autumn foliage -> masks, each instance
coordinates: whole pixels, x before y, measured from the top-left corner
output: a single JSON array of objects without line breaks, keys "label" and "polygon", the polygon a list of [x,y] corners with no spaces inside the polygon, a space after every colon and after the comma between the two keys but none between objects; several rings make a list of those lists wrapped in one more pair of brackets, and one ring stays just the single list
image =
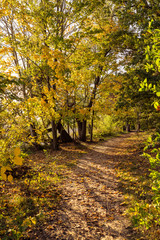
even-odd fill
[{"label": "autumn foliage", "polygon": [[0,158],[1,176],[3,180],[13,182],[13,172],[15,167],[23,167],[26,150],[36,151],[44,149],[58,150],[60,143],[80,141],[84,142],[88,139],[93,140],[93,133],[97,133],[99,128],[103,129],[105,133],[99,131],[101,136],[106,133],[111,135],[111,128],[107,133],[104,128],[111,123],[117,129],[128,131],[132,130],[137,131],[158,128],[160,107],[159,102],[160,93],[159,72],[160,65],[159,54],[159,3],[154,1],[136,1],[135,5],[132,1],[121,1],[115,0],[109,1],[97,0],[93,1],[47,0],[23,0],[0,0]]}]

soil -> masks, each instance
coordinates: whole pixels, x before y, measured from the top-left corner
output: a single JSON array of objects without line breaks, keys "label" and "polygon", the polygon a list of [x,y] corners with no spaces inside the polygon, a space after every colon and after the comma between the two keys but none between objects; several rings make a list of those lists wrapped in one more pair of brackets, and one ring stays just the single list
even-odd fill
[{"label": "soil", "polygon": [[119,187],[119,180],[117,176],[117,169],[120,163],[130,158],[133,153],[133,147],[135,144],[139,144],[142,139],[139,138],[136,133],[130,133],[104,141],[98,143],[86,144],[83,147],[83,152],[77,160],[77,163],[68,170],[65,170],[65,174],[66,178],[61,183],[60,188],[62,191],[62,198],[59,207],[50,218],[49,222],[39,230],[37,239],[44,240],[57,239],[62,240],[133,240],[138,239],[136,231],[132,227],[131,223],[124,213],[126,206],[123,204],[124,200],[123,194]]}]

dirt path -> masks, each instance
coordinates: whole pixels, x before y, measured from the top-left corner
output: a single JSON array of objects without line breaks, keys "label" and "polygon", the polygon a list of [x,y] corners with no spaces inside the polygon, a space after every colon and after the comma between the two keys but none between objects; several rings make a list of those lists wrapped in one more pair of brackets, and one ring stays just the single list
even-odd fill
[{"label": "dirt path", "polygon": [[[122,194],[118,189],[118,179],[116,176],[116,169],[120,161],[124,161],[129,158],[132,153],[130,152],[130,148],[135,142],[136,133],[132,133],[117,137],[99,144],[88,144],[86,150],[78,160],[77,165],[73,167],[66,174],[68,175],[61,185],[62,192],[62,201],[59,210],[54,214],[53,218],[51,217],[50,225],[42,235],[42,239],[86,240],[129,240],[134,239],[134,233],[130,225],[131,225],[128,219],[123,215],[124,207],[122,203],[124,199]],[[137,142],[139,141],[137,137]]]}]

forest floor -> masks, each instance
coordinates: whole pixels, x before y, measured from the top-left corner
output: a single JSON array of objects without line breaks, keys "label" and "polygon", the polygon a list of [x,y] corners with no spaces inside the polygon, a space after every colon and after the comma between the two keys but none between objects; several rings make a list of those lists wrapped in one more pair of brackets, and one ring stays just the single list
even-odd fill
[{"label": "forest floor", "polygon": [[[32,180],[27,190],[28,194],[23,195],[23,205],[21,200],[21,211],[28,211],[25,206],[25,203],[31,205],[28,215],[34,226],[32,227],[28,224],[29,229],[26,229],[26,236],[18,239],[61,240],[128,240],[145,239],[133,228],[131,223],[125,214],[127,206],[125,202],[126,198],[126,194],[134,194],[140,196],[140,190],[137,185],[138,178],[148,174],[145,160],[140,156],[142,152],[142,144],[147,136],[143,133],[132,133],[126,134],[96,143],[86,143],[82,145],[66,144],[62,145],[60,150],[56,152],[39,152],[32,155],[31,166],[39,172],[41,172],[41,176],[40,180]],[[125,175],[127,173],[131,181],[126,181],[121,179],[121,174]],[[14,189],[14,184],[8,183],[5,187]],[[24,183],[21,186],[21,191],[25,192]],[[28,203],[24,202],[27,195]],[[51,181],[54,177],[54,182]]]},{"label": "forest floor", "polygon": [[[137,239],[137,232],[132,229],[130,221],[123,214],[125,210],[124,197],[124,190],[117,175],[118,168],[127,168],[132,166],[134,168],[133,161],[142,161],[139,150],[139,148],[137,153],[137,147],[142,141],[143,137],[138,136],[136,133],[130,133],[102,142],[83,145],[81,153],[76,162],[76,164],[62,172],[66,177],[60,184],[60,188],[62,193],[59,208],[54,213],[48,223],[50,228],[41,229],[41,235],[38,230],[38,239],[88,240],[90,239],[97,240],[126,240]],[[68,151],[70,157],[77,148],[70,145],[66,145],[62,147],[63,151]]]}]

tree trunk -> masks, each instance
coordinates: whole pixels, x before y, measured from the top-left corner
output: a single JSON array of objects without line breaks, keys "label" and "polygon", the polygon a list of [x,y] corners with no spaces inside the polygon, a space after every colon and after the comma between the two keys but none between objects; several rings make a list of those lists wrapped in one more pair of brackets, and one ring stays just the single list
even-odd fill
[{"label": "tree trunk", "polygon": [[30,127],[30,132],[32,137],[37,138],[37,133],[36,133],[34,124],[31,124]]},{"label": "tree trunk", "polygon": [[69,142],[73,142],[73,140],[67,132],[62,125],[60,121],[59,121],[57,125],[57,130],[59,131],[60,135],[60,140],[64,143]]},{"label": "tree trunk", "polygon": [[138,122],[136,131],[139,132],[140,130],[140,122],[139,124]]},{"label": "tree trunk", "polygon": [[137,127],[136,131],[139,132],[140,130],[140,116],[138,115],[140,115],[138,111],[137,114]]},{"label": "tree trunk", "polygon": [[69,135],[70,135],[70,126],[68,122],[67,126],[67,130]]},{"label": "tree trunk", "polygon": [[57,131],[57,127],[55,121],[52,120],[51,124],[52,126],[52,138],[53,136],[52,144],[52,149],[54,150],[58,150],[58,146]]},{"label": "tree trunk", "polygon": [[40,150],[43,148],[37,143],[36,142],[37,138],[37,134],[35,130],[35,125],[34,124],[30,124],[30,133],[32,138],[34,138],[34,143],[33,144],[36,149],[36,150]]},{"label": "tree trunk", "polygon": [[76,122],[74,117],[73,122],[73,138],[75,141],[76,137]]},{"label": "tree trunk", "polygon": [[125,133],[126,130],[126,126],[124,124],[123,126],[123,130]]},{"label": "tree trunk", "polygon": [[78,128],[79,140],[85,142],[86,140],[86,129],[87,121],[85,120],[79,121],[81,120],[77,120]]},{"label": "tree trunk", "polygon": [[126,123],[126,131],[129,132],[130,132],[130,124],[128,123]]},{"label": "tree trunk", "polygon": [[94,110],[92,113],[92,116],[90,128],[90,142],[94,141],[93,140],[93,129],[94,115]]}]

